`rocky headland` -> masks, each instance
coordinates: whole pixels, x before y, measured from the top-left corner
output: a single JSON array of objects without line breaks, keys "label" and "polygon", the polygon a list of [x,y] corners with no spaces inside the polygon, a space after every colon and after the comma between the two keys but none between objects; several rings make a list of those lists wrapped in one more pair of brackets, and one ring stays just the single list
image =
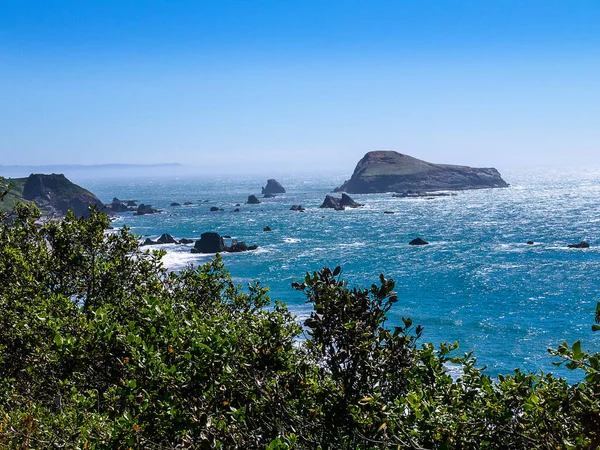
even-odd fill
[{"label": "rocky headland", "polygon": [[345,192],[359,194],[367,193],[402,192],[411,192],[415,193],[448,190],[459,190],[509,187],[495,168],[475,168],[464,166],[431,163],[403,154],[393,151],[373,151],[366,154],[358,163],[351,178],[335,189],[334,192]]},{"label": "rocky headland", "polygon": [[105,211],[106,207],[94,194],[70,181],[62,174],[32,174],[28,177],[9,180],[13,187],[9,192],[5,206],[9,208],[20,201],[35,203],[45,216],[58,217],[66,215],[69,210],[73,210],[75,216],[89,216],[89,206],[94,206],[101,211]]}]

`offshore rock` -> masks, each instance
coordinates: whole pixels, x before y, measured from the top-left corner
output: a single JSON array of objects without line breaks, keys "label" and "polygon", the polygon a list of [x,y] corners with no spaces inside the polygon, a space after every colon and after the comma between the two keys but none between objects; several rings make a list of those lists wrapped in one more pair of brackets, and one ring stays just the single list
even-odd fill
[{"label": "offshore rock", "polygon": [[177,242],[170,234],[164,233],[157,239],[157,243],[160,244],[176,244]]},{"label": "offshore rock", "polygon": [[271,194],[286,193],[285,189],[277,180],[273,179],[269,179],[268,178],[266,187],[262,187],[262,194]]},{"label": "offshore rock", "polygon": [[251,196],[248,196],[247,204],[259,204],[261,203],[259,199],[254,195],[249,195]]},{"label": "offshore rock", "polygon": [[248,246],[245,242],[241,241],[233,240],[230,246],[226,246],[222,237],[217,232],[206,232],[201,234],[201,239],[197,241],[191,251],[191,253],[208,253],[231,252],[240,252],[258,249],[257,245]]},{"label": "offshore rock", "polygon": [[341,198],[338,198],[328,195],[327,194],[320,208],[332,208],[336,210],[343,210],[347,207],[354,208],[359,207],[364,205],[358,203],[354,201],[351,197],[344,193]]},{"label": "offshore rock", "polygon": [[577,244],[570,244],[569,243],[568,248],[577,248],[581,249],[584,248],[588,248],[590,247],[588,242],[584,241],[581,242]]},{"label": "offshore rock", "polygon": [[225,251],[226,248],[222,237],[218,233],[214,232],[206,232],[201,234],[201,238],[197,240],[194,246],[191,251],[193,253],[217,253]]},{"label": "offshore rock", "polygon": [[292,205],[292,208],[291,206],[290,210],[295,211],[304,212],[305,210],[305,208],[301,205]]},{"label": "offshore rock", "polygon": [[270,193],[267,193],[263,195],[263,198],[275,198],[276,196],[274,194]]},{"label": "offshore rock", "polygon": [[508,187],[508,185],[501,177],[498,171],[494,168],[475,168],[464,166],[431,163],[403,154],[393,151],[374,151],[366,154],[358,163],[351,178],[333,191],[338,192],[344,191],[349,193],[422,192],[449,190],[459,190]]},{"label": "offshore rock", "polygon": [[160,213],[160,211],[155,209],[150,205],[140,204],[137,209],[134,215],[141,216],[141,215],[150,214]]},{"label": "offshore rock", "polygon": [[409,242],[409,245],[426,245],[430,244],[426,241],[418,237],[419,238],[413,239],[413,240]]}]

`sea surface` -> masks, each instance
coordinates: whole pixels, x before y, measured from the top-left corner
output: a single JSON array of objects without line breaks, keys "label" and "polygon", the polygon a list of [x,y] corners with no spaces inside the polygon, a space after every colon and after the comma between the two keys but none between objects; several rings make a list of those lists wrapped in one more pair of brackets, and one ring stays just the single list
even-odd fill
[{"label": "sea surface", "polygon": [[[395,280],[399,301],[390,312],[390,326],[407,317],[424,326],[422,342],[459,341],[461,352],[474,351],[480,365],[492,376],[515,370],[554,372],[576,382],[581,376],[553,366],[547,348],[581,339],[584,349],[600,351],[600,333],[591,333],[596,305],[600,298],[600,168],[572,169],[532,168],[501,170],[504,178],[512,187],[458,192],[456,196],[412,199],[393,198],[391,194],[351,195],[365,207],[340,211],[319,208],[326,194],[344,181],[344,175],[277,177],[288,192],[254,206],[245,204],[249,193],[259,196],[266,177],[174,177],[94,179],[79,182],[109,204],[113,197],[133,199],[163,210],[163,214],[136,216],[126,212],[116,217],[113,226],[128,225],[141,239],[167,233],[177,238],[199,238],[202,232],[214,231],[260,247],[256,251],[222,255],[234,279],[243,285],[255,279],[270,288],[271,299],[285,301],[301,322],[310,312],[302,294],[290,288],[293,281],[302,281],[305,273],[339,265],[350,285],[371,286],[381,273]],[[163,263],[173,271],[190,264],[199,265],[215,256],[190,254],[191,245],[161,245],[167,252]],[[589,249],[567,249],[567,245],[585,240],[591,244]],[[407,245],[416,236],[431,243],[419,247]],[[292,204],[304,205],[306,212],[289,211]],[[191,206],[170,207],[171,202],[194,202]],[[209,212],[212,205],[225,211]],[[239,202],[241,212],[233,212]],[[263,232],[268,225],[273,231]]]}]

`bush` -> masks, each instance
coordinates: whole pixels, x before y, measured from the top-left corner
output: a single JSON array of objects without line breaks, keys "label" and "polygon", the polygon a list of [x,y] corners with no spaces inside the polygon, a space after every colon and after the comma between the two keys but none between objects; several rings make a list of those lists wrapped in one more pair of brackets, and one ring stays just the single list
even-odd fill
[{"label": "bush", "polygon": [[[341,278],[341,268],[307,274],[302,284],[294,283],[295,288],[304,292],[314,311],[301,328],[283,304],[271,303],[266,290],[256,282],[243,289],[233,283],[220,257],[201,267],[189,267],[179,273],[170,273],[161,265],[161,251],[141,251],[135,237],[126,229],[107,232],[109,220],[98,212],[83,220],[70,214],[63,220],[36,226],[37,211],[30,206],[18,206],[13,221],[0,227],[0,446],[11,448],[289,448],[528,449],[592,449],[600,446],[600,355],[582,351],[579,341],[551,351],[570,369],[584,371],[584,381],[574,386],[549,374],[526,374],[519,371],[493,380],[477,367],[471,353],[458,357],[457,344],[417,345],[424,329],[405,317],[402,325],[387,328],[387,313],[397,301],[393,281],[382,276],[370,289],[349,288]],[[448,363],[460,366],[461,376],[454,380],[446,370]]]}]

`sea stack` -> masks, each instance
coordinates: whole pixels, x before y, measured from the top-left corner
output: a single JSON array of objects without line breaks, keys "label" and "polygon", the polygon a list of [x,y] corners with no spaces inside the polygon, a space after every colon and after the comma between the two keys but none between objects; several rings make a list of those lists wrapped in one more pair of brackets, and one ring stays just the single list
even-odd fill
[{"label": "sea stack", "polygon": [[445,190],[460,190],[509,187],[495,168],[475,168],[464,166],[431,163],[403,154],[393,151],[373,151],[366,154],[358,163],[351,178],[335,189],[334,192],[345,192],[357,194],[366,193],[405,192],[425,192]]},{"label": "sea stack", "polygon": [[262,188],[262,194],[275,194],[286,193],[285,189],[277,180],[273,179],[269,179],[267,180],[267,184],[266,186]]}]

